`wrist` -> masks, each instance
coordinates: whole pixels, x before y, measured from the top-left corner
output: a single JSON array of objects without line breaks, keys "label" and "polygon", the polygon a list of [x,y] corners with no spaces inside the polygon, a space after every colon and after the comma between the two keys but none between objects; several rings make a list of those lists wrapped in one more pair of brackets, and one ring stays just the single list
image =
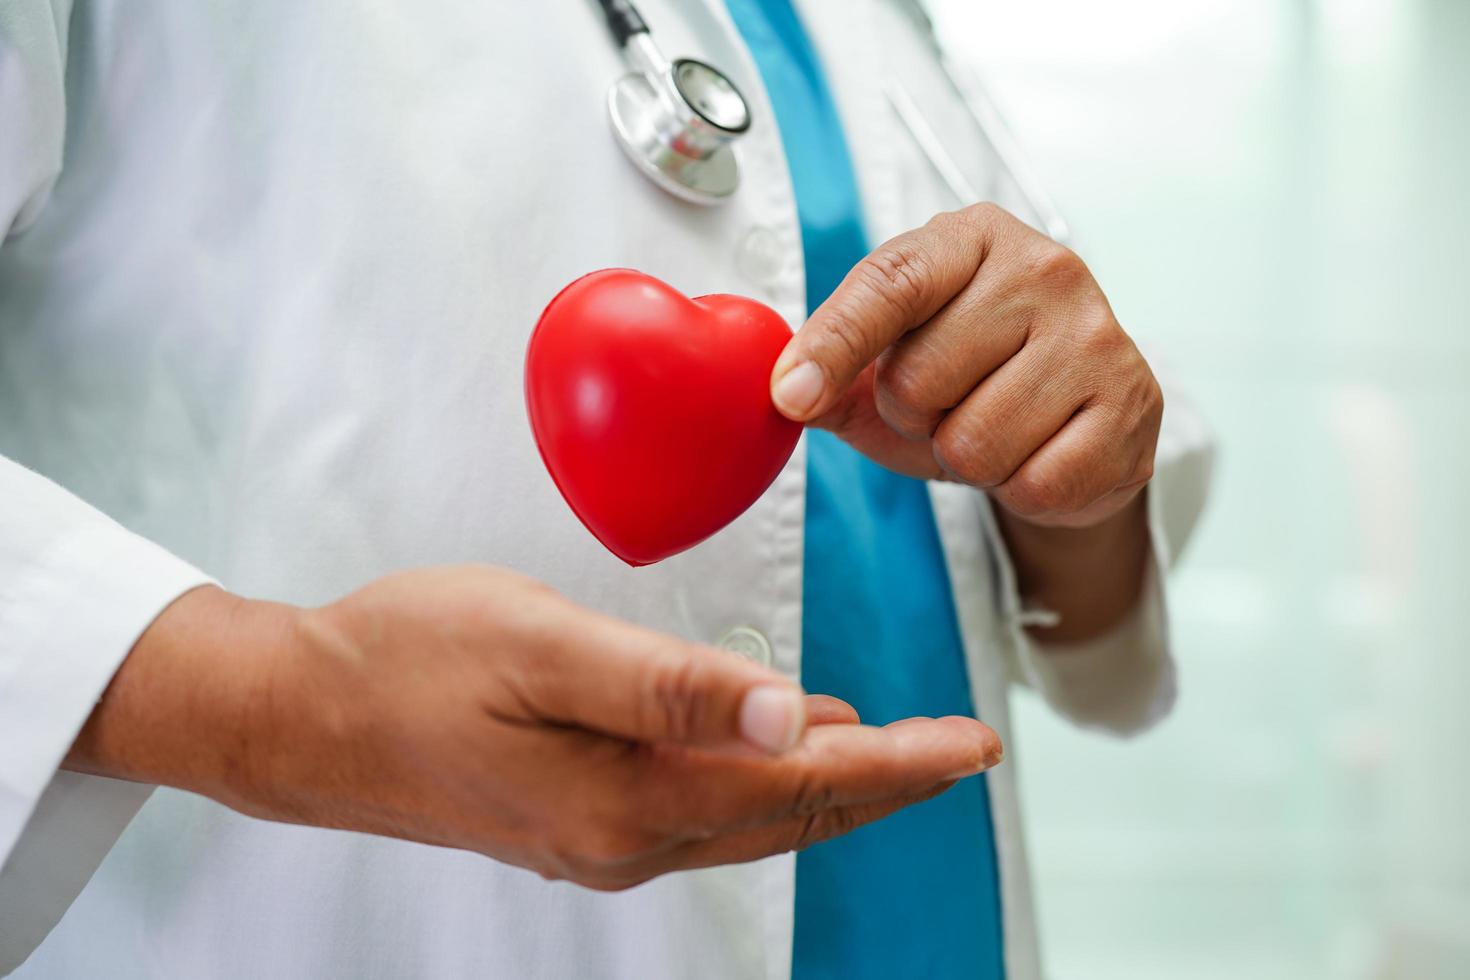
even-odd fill
[{"label": "wrist", "polygon": [[1082,642],[1100,635],[1124,619],[1139,598],[1150,553],[1150,538],[1145,490],[1107,519],[1084,527],[1067,527],[1030,523],[999,506],[995,508],[998,523],[1014,568],[1018,591],[1024,600],[1061,616],[1058,625],[1030,629],[1037,639],[1064,644]]},{"label": "wrist", "polygon": [[1136,494],[1128,503],[1102,520],[1082,526],[1036,522],[1017,515],[996,500],[994,508],[1001,530],[1012,547],[1030,554],[1067,554],[1075,563],[1094,563],[1114,558],[1129,545],[1147,540],[1146,489]]},{"label": "wrist", "polygon": [[229,804],[248,796],[262,769],[261,744],[271,703],[272,677],[294,645],[299,611],[289,606],[240,598],[211,585],[189,591],[170,604],[141,636],[119,668],[68,754],[64,764],[70,770],[190,790]]}]

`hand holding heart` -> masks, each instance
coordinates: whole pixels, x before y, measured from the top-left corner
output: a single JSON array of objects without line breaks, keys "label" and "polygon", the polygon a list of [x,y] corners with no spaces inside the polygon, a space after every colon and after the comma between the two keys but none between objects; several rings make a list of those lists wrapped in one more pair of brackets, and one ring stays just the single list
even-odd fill
[{"label": "hand holding heart", "polygon": [[800,431],[786,419],[830,429],[885,467],[919,478],[956,480],[988,490],[1010,516],[1032,527],[1090,528],[1122,513],[1150,478],[1162,414],[1162,394],[1147,364],[1120,326],[1088,268],[1072,253],[993,205],[981,204],[937,218],[882,245],[857,265],[793,339],[777,314],[757,302],[733,296],[685,297],[664,283],[630,270],[602,270],[573,282],[549,303],[530,341],[526,374],[528,409],[539,447],[555,482],[579,518],[609,550],[634,566],[655,562],[693,546],[735,519],[775,480]]},{"label": "hand holding heart", "polygon": [[1162,393],[1145,360],[1120,326],[1093,276],[1077,256],[993,205],[982,204],[939,216],[877,248],[853,270],[785,348],[772,373],[772,398],[787,417],[834,431],[854,447],[890,469],[921,478],[954,480],[985,489],[1010,513],[1031,524],[1087,528],[1114,516],[1134,500],[1150,478],[1163,409]]}]

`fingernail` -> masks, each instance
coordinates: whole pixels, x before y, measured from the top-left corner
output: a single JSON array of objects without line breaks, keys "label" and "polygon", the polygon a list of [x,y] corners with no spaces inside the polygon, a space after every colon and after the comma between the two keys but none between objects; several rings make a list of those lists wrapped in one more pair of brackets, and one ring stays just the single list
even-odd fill
[{"label": "fingernail", "polygon": [[805,721],[805,704],[800,693],[789,688],[773,686],[760,686],[748,691],[742,703],[739,715],[740,734],[747,741],[771,753],[783,752],[794,746],[800,737]]},{"label": "fingernail", "polygon": [[821,369],[813,362],[805,361],[788,371],[775,385],[772,396],[777,408],[788,416],[803,418],[817,405],[823,393],[824,379]]},{"label": "fingernail", "polygon": [[985,771],[985,764],[980,764],[960,769],[950,773],[947,777],[945,781],[956,781],[971,777]]},{"label": "fingernail", "polygon": [[977,761],[971,765],[950,774],[946,779],[955,781],[973,776],[990,769],[999,764],[1004,758],[1004,748],[998,745],[987,751],[984,758]]}]

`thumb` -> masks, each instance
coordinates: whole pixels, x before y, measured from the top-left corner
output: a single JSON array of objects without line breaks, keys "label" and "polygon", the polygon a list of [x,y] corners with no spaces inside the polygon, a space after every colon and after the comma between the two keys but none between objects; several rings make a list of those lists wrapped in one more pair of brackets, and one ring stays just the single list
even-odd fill
[{"label": "thumb", "polygon": [[666,741],[702,745],[742,742],[769,753],[785,752],[799,741],[809,721],[802,689],[781,675],[724,650],[698,645],[580,609],[579,622],[557,639],[537,670],[532,700],[548,720],[580,726],[620,738],[646,742]]},{"label": "thumb", "polygon": [[778,358],[771,376],[772,401],[790,419],[806,423],[830,410],[839,395],[898,338],[927,321],[972,280],[999,226],[993,208],[972,208],[936,216],[926,225],[888,240],[855,265],[799,330]]}]

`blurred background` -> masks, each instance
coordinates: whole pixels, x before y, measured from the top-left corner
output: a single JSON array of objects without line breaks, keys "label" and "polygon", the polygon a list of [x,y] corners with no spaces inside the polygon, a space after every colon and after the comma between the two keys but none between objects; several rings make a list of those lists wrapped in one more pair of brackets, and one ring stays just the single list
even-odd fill
[{"label": "blurred background", "polygon": [[1048,961],[1055,980],[1267,979],[1430,980],[1470,975],[1470,416],[1470,0],[985,0],[930,0],[952,52],[984,78],[1077,233],[1077,242],[1130,330],[1169,362],[1216,427],[1222,445],[1214,498],[1175,583],[1174,621],[1183,681],[1178,711],[1156,731],[1127,743],[1066,728],[1030,698],[1017,705],[1021,772]]}]

